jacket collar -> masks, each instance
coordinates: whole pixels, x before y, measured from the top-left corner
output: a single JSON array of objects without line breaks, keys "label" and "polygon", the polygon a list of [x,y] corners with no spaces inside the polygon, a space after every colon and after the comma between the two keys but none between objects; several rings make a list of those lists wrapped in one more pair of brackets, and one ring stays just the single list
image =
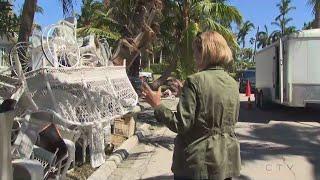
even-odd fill
[{"label": "jacket collar", "polygon": [[224,70],[224,68],[220,66],[211,66],[207,68],[202,71],[211,70]]}]

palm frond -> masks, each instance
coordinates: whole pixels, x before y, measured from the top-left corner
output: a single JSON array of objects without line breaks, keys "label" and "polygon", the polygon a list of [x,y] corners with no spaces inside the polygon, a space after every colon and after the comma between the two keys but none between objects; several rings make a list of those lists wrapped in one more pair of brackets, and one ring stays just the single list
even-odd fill
[{"label": "palm frond", "polygon": [[72,14],[73,12],[73,0],[58,0],[61,2],[64,16],[68,16]]},{"label": "palm frond", "polygon": [[97,28],[91,27],[81,27],[83,28],[78,28],[77,31],[78,32],[80,36],[87,36],[93,34],[94,34],[101,37],[108,38],[114,40],[118,40],[120,38],[120,34],[119,34],[115,32],[109,31],[111,30]]},{"label": "palm frond", "polygon": [[42,14],[44,13],[44,10],[41,6],[37,5],[36,6],[36,12]]},{"label": "palm frond", "polygon": [[242,16],[236,7],[228,5],[224,3],[215,3],[209,0],[204,0],[202,1],[197,1],[199,2],[195,4],[191,10],[191,11],[198,12],[198,14],[210,15],[213,18],[220,21],[221,22],[234,22],[239,25],[242,23]]},{"label": "palm frond", "polygon": [[225,38],[229,45],[233,47],[234,48],[239,48],[239,46],[232,32],[227,28],[218,23],[211,18],[206,18],[203,23],[202,25],[202,29],[205,31],[216,31],[222,35]]},{"label": "palm frond", "polygon": [[271,25],[273,25],[277,26],[281,28],[281,24],[278,22],[271,22]]}]

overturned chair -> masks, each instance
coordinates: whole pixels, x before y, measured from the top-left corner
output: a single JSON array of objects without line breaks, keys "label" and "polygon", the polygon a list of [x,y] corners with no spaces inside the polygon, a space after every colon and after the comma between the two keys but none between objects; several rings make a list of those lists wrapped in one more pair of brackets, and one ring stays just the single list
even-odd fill
[{"label": "overturned chair", "polygon": [[[64,179],[67,171],[69,168],[71,163],[74,158],[74,154],[75,148],[73,143],[67,140],[62,140],[61,137],[57,137],[57,132],[51,130],[47,127],[38,134],[37,128],[33,127],[40,127],[34,124],[30,127],[31,122],[23,121],[19,133],[17,137],[14,136],[16,132],[12,132],[10,127],[13,127],[14,119],[15,114],[14,107],[15,100],[8,99],[4,101],[0,107],[1,115],[0,113],[1,144],[0,153],[1,151],[0,163],[1,161],[0,169],[1,179],[14,179],[33,180],[53,178],[58,179]],[[59,140],[60,145],[55,145],[53,144]],[[40,137],[39,141],[34,140]],[[52,124],[48,127],[53,127]],[[22,127],[26,125],[29,127]],[[49,141],[51,144],[47,144]],[[48,139],[50,136],[50,141]]]},{"label": "overturned chair", "polygon": [[[0,107],[0,165],[0,179],[10,180],[15,179],[37,180],[43,178],[43,169],[39,161],[32,160],[23,160],[21,159],[12,161],[11,150],[11,127],[13,126],[14,118],[14,107],[17,101],[13,100],[5,100]],[[13,173],[13,168],[14,166],[15,173]]]}]

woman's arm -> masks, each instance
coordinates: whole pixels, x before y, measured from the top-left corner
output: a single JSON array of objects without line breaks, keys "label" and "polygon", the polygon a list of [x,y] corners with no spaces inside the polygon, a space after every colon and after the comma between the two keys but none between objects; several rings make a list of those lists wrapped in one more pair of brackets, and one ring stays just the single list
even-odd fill
[{"label": "woman's arm", "polygon": [[163,104],[161,104],[155,107],[155,112],[154,110],[155,117],[159,122],[163,122],[170,130],[179,134],[183,134],[190,129],[190,128],[194,122],[196,110],[196,89],[194,83],[193,84],[189,78],[186,81],[181,93],[179,102],[177,106],[177,112],[173,113],[170,109],[166,108]]}]

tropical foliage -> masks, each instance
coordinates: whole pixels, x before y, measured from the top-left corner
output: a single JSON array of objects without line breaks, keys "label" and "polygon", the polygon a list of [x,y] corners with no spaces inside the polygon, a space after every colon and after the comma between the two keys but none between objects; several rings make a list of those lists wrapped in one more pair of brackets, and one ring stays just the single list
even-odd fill
[{"label": "tropical foliage", "polygon": [[252,22],[248,21],[245,22],[245,23],[240,26],[240,29],[238,35],[237,40],[239,44],[242,44],[243,49],[245,46],[246,41],[245,41],[247,36],[251,30],[255,28],[254,24]]},{"label": "tropical foliage", "polygon": [[[78,25],[78,35],[83,36],[91,34],[95,34],[99,37],[106,38],[113,42],[123,42],[128,45],[128,49],[132,49],[139,44],[142,47],[138,51],[141,55],[142,64],[146,64],[150,67],[150,59],[158,59],[160,52],[163,56],[162,76],[159,83],[173,72],[180,78],[184,78],[195,71],[192,50],[192,42],[194,37],[200,32],[209,30],[213,31],[217,31],[224,36],[235,54],[235,64],[229,66],[230,70],[235,68],[244,67],[242,62],[251,62],[255,51],[247,47],[248,38],[251,44],[256,44],[257,48],[263,48],[282,37],[298,30],[289,24],[294,20],[287,15],[296,8],[292,5],[292,0],[280,0],[276,6],[279,10],[279,15],[277,15],[271,25],[277,28],[271,32],[266,24],[254,37],[249,37],[251,31],[255,28],[254,24],[249,21],[242,22],[242,18],[241,14],[237,8],[229,4],[228,0],[152,0],[159,1],[163,7],[161,13],[154,16],[155,21],[149,22],[148,16],[149,10],[140,4],[146,4],[150,1],[136,0],[117,0],[113,1],[107,0],[82,0],[81,12],[77,15]],[[33,23],[34,14],[38,8],[35,0],[25,0],[21,17],[21,23],[19,36],[19,40],[24,40],[27,36],[31,34]],[[320,11],[319,0],[308,0],[308,5],[312,7],[315,16],[315,20],[305,25],[305,28],[309,28],[319,26],[320,22],[319,11]],[[73,12],[73,0],[58,0],[62,5],[64,14],[69,15]],[[141,32],[150,32],[150,37],[137,44],[135,40]],[[233,32],[232,28],[236,25],[239,29],[238,33]]]},{"label": "tropical foliage", "polygon": [[270,24],[273,25],[277,27],[278,29],[270,33],[267,26],[265,24],[264,29],[264,30],[258,32],[257,35],[257,47],[259,48],[263,48],[278,40],[278,39],[282,37],[293,33],[297,31],[297,29],[295,26],[291,26],[289,25],[292,20],[293,22],[293,19],[287,16],[290,11],[297,9],[295,8],[297,7],[291,6],[291,0],[282,0],[275,6],[277,6],[279,10],[279,14],[280,15],[276,16],[275,21]]},{"label": "tropical foliage", "polygon": [[305,22],[302,29],[304,30],[313,29],[315,25],[314,26],[315,21],[308,21],[310,22]]},{"label": "tropical foliage", "polygon": [[280,13],[275,19],[275,21],[270,24],[277,26],[280,29],[271,33],[271,38],[272,42],[273,42],[279,39],[280,37],[291,34],[291,33],[296,32],[296,27],[292,26],[289,26],[289,23],[294,19],[287,17],[289,12],[296,9],[296,7],[292,6],[291,5],[291,0],[281,0],[277,5],[278,8]]},{"label": "tropical foliage", "polygon": [[312,28],[320,28],[320,0],[308,0],[308,5],[312,6],[313,10],[313,12],[315,16],[312,26],[314,27]]},{"label": "tropical foliage", "polygon": [[241,50],[237,51],[236,57],[237,55],[237,60],[246,61],[251,61],[253,57],[253,49],[249,48],[242,48]]},{"label": "tropical foliage", "polygon": [[12,39],[14,36],[14,35],[18,30],[18,25],[19,23],[17,15],[12,11],[11,6],[12,5],[7,2],[0,2],[0,10],[1,8],[0,15],[0,38],[4,37],[4,36],[8,38],[8,39]]},{"label": "tropical foliage", "polygon": [[195,71],[192,50],[192,41],[198,32],[210,30],[213,31],[217,31],[224,36],[229,43],[229,45],[235,49],[238,47],[234,34],[231,30],[231,24],[234,23],[240,25],[242,21],[242,17],[239,11],[234,6],[228,5],[225,1],[193,0],[181,0],[179,1],[165,1],[164,5],[165,7],[163,13],[163,21],[160,25],[161,29],[161,35],[160,39],[163,48],[163,52],[170,63],[172,65],[170,69],[174,70],[176,66],[178,67],[176,73],[182,78],[184,78]]},{"label": "tropical foliage", "polygon": [[[34,16],[36,12],[40,10],[41,11],[37,5],[37,0],[25,0],[24,3],[21,15],[20,21],[19,34],[18,41],[20,42],[24,42],[28,41],[29,37],[32,33],[32,30],[34,26]],[[69,15],[73,12],[73,0],[59,0],[59,2],[61,2],[64,15],[68,16]]]},{"label": "tropical foliage", "polygon": [[118,32],[116,27],[118,27],[118,23],[111,18],[111,14],[113,10],[112,8],[107,8],[104,3],[100,2],[101,1],[89,0],[82,0],[82,4],[81,13],[78,17],[78,32],[80,36],[86,36],[92,34],[94,34],[101,38],[106,38],[114,41],[119,39],[120,38],[120,34]]},{"label": "tropical foliage", "polygon": [[264,29],[264,31],[259,31],[257,35],[257,48],[263,48],[270,44],[271,42],[271,36],[269,34],[268,28],[265,24]]}]

